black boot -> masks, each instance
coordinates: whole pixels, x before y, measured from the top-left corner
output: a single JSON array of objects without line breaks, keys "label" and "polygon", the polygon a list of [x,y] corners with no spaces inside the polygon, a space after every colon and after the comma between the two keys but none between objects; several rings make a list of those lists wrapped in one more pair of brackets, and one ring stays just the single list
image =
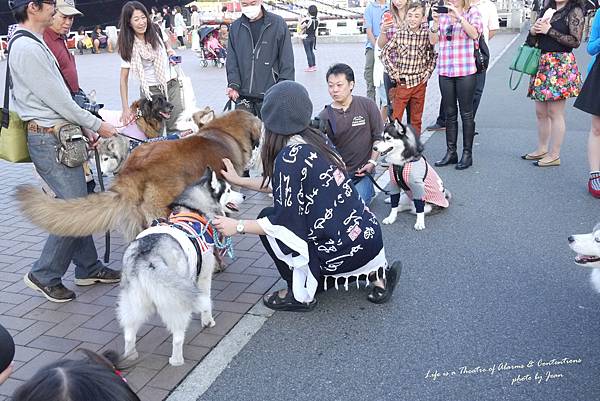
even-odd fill
[{"label": "black boot", "polygon": [[466,169],[472,165],[472,150],[474,135],[475,135],[474,128],[474,123],[472,113],[466,113],[462,116],[463,126],[463,151],[462,156],[460,162],[454,167],[458,170],[462,170]]},{"label": "black boot", "polygon": [[457,130],[458,128],[456,123],[453,124],[446,120],[446,132],[447,152],[445,156],[440,160],[435,162],[434,165],[438,167],[447,165],[451,164],[455,164],[458,162],[458,158],[456,150],[457,148]]}]

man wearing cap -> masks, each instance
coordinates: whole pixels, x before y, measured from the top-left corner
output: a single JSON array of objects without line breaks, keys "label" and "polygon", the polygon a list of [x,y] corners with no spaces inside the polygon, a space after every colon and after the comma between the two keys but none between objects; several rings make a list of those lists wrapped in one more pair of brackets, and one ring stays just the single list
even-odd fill
[{"label": "man wearing cap", "polygon": [[79,86],[75,58],[68,50],[65,43],[66,37],[70,31],[76,15],[83,15],[80,11],[75,8],[74,0],[56,0],[56,12],[51,26],[45,29],[43,36],[44,41],[56,58],[71,94],[76,94],[79,90]]},{"label": "man wearing cap", "polygon": [[[86,196],[87,190],[82,167],[70,167],[57,161],[58,140],[55,135],[58,127],[69,124],[74,128],[86,128],[104,137],[110,137],[116,133],[115,127],[102,121],[77,105],[71,96],[70,90],[60,72],[56,59],[43,40],[43,32],[52,25],[56,2],[52,0],[10,0],[9,6],[19,26],[10,42],[9,64],[12,86],[11,107],[27,125],[27,140],[30,157],[38,173],[58,198],[66,199]],[[75,285],[91,285],[99,282],[112,283],[120,281],[120,272],[106,268],[98,259],[92,236],[80,238],[49,235],[40,257],[33,265],[31,271],[25,275],[24,280],[27,286],[42,293],[51,302],[65,302],[75,299],[75,293],[63,285],[62,279],[72,260],[75,265]]]},{"label": "man wearing cap", "polygon": [[[76,8],[73,0],[57,0],[56,5],[56,12],[53,18],[53,24],[44,30],[44,41],[57,60],[59,67],[72,96],[79,93],[86,98],[85,94],[79,87],[77,70],[74,56],[68,51],[65,41],[68,34],[73,24],[75,15],[84,15]],[[94,192],[95,184],[93,175],[89,166],[89,162],[84,163],[84,170],[89,194]]]}]

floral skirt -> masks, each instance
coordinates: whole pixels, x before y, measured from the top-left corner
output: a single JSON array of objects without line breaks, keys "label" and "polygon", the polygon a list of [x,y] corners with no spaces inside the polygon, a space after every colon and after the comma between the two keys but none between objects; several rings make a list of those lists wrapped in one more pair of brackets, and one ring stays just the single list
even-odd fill
[{"label": "floral skirt", "polygon": [[548,101],[556,101],[578,96],[582,85],[581,77],[577,66],[575,57],[572,52],[552,52],[541,54],[537,74],[531,77],[527,96],[534,100],[543,102]]}]

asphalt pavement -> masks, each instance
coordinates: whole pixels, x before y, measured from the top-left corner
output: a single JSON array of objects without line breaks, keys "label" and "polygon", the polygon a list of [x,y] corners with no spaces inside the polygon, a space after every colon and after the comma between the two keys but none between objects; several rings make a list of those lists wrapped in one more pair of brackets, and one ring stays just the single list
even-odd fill
[{"label": "asphalt pavement", "polygon": [[[567,106],[567,133],[559,167],[540,169],[518,156],[535,148],[536,134],[534,103],[526,97],[526,81],[514,92],[508,88],[508,66],[521,39],[517,40],[489,72],[484,96],[478,114],[473,167],[461,172],[449,167],[436,169],[454,196],[448,211],[426,218],[426,231],[413,231],[414,216],[402,213],[394,225],[382,227],[389,260],[401,259],[404,267],[392,302],[378,307],[366,301],[367,290],[334,291],[318,295],[319,305],[312,313],[275,312],[199,400],[407,400],[411,401],[440,400],[548,400],[591,401],[600,399],[600,295],[591,289],[588,271],[575,265],[566,239],[570,234],[588,232],[599,219],[599,202],[587,193],[586,143],[591,117],[573,108],[570,100]],[[425,145],[428,160],[438,160],[445,152],[444,133],[435,133]],[[388,214],[382,195],[371,204],[380,219]],[[575,51],[583,71],[589,59],[583,48]]]}]

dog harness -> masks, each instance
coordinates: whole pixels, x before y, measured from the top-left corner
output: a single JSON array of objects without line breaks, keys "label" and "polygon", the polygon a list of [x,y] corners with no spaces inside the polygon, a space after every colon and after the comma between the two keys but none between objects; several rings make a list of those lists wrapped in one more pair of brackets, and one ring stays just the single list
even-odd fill
[{"label": "dog harness", "polygon": [[190,266],[196,268],[196,275],[200,275],[202,262],[202,255],[208,252],[212,252],[215,245],[214,236],[215,232],[212,226],[208,222],[205,216],[194,212],[182,212],[180,213],[173,213],[166,219],[158,219],[153,221],[151,227],[138,236],[146,235],[156,233],[165,233],[170,235],[177,240],[184,250],[189,262]]}]

